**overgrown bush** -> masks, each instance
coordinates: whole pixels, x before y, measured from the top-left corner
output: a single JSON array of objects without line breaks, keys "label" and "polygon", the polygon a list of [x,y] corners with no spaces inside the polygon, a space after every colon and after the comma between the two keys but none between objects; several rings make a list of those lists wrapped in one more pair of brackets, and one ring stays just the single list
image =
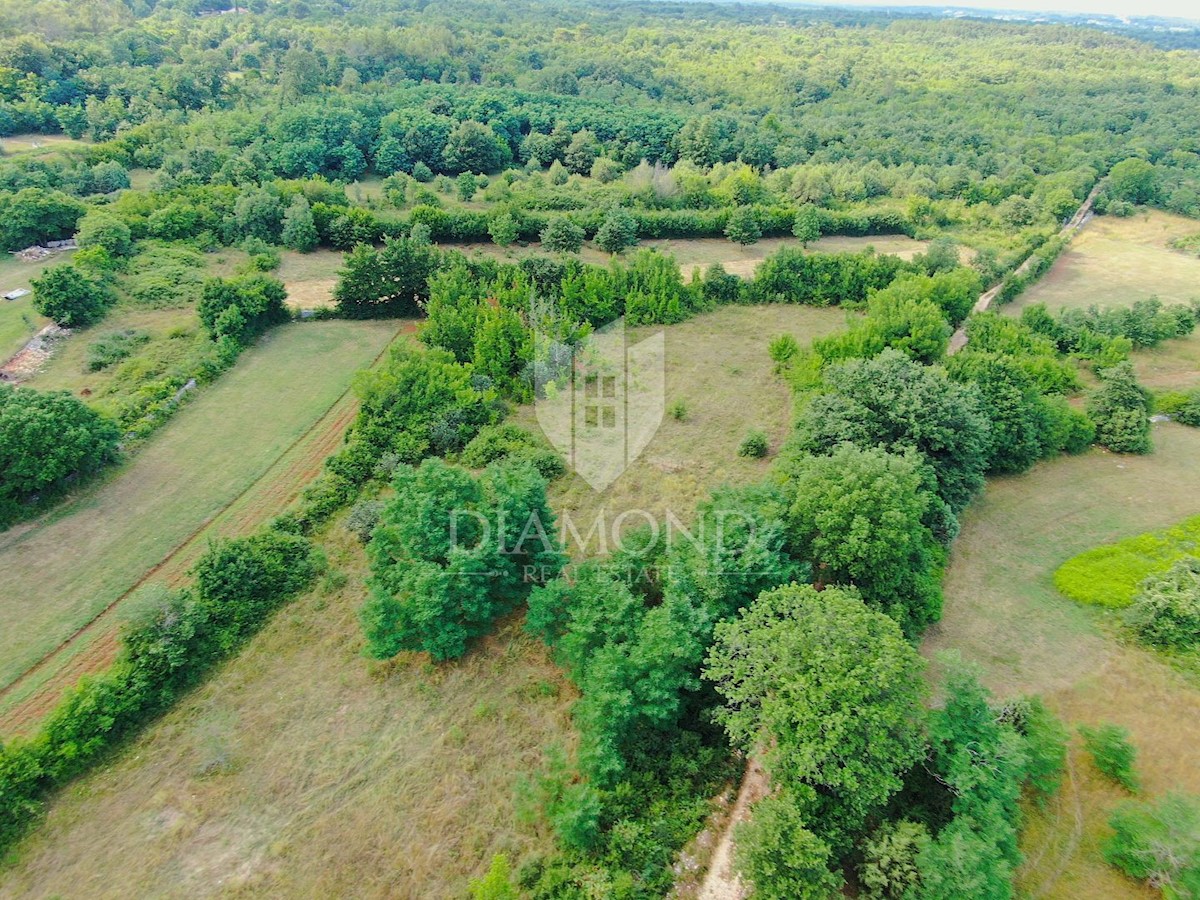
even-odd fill
[{"label": "overgrown bush", "polygon": [[1200,897],[1200,799],[1182,794],[1169,794],[1154,802],[1125,802],[1112,813],[1108,823],[1115,833],[1103,847],[1105,859],[1129,876],[1161,891],[1167,900]]},{"label": "overgrown bush", "polygon": [[737,451],[739,456],[750,458],[763,458],[769,453],[769,441],[767,436],[763,431],[755,429],[749,432],[740,443]]},{"label": "overgrown bush", "polygon": [[1185,650],[1200,646],[1200,558],[1192,556],[1180,560],[1164,573],[1149,576],[1141,585],[1130,612],[1130,620],[1141,639],[1150,645],[1165,649]]},{"label": "overgrown bush", "polygon": [[1136,749],[1130,741],[1128,729],[1111,723],[1104,723],[1098,726],[1081,725],[1078,730],[1083,738],[1085,748],[1092,757],[1097,769],[1108,778],[1131,792],[1136,792],[1139,787],[1139,780],[1135,769]]},{"label": "overgrown bush", "polygon": [[127,329],[122,331],[110,333],[102,336],[88,345],[85,361],[85,371],[90,372],[101,371],[129,357],[136,349],[149,341],[149,335],[137,329]]},{"label": "overgrown bush", "polygon": [[566,468],[562,457],[541,438],[530,431],[515,424],[505,423],[484,427],[464,448],[459,460],[466,466],[479,469],[501,460],[522,460],[530,462],[545,479],[551,480],[564,474]]}]

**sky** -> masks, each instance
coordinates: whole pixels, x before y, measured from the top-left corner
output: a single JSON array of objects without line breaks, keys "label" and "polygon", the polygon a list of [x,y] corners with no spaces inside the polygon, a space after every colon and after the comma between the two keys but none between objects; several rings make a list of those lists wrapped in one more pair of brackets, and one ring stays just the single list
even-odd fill
[{"label": "sky", "polygon": [[[1200,8],[1195,0],[950,0],[944,5],[958,7],[974,7],[988,9],[1009,9],[1030,11],[1081,13],[1103,13],[1114,15],[1163,16],[1194,20],[1200,20]],[[829,0],[828,5],[913,6],[928,6],[936,10],[941,5],[931,0]]]}]

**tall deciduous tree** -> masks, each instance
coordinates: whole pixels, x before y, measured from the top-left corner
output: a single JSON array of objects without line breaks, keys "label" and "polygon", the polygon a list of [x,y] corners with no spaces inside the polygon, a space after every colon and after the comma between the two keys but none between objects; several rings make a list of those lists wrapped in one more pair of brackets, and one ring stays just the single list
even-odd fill
[{"label": "tall deciduous tree", "polygon": [[45,492],[59,490],[73,478],[93,474],[117,456],[119,433],[115,425],[66,392],[43,392],[0,384],[0,528],[6,527],[19,517],[23,505]]},{"label": "tall deciduous tree", "polygon": [[357,245],[348,255],[333,294],[340,314],[348,318],[409,317],[419,315],[428,296],[428,278],[436,270],[439,253],[426,242],[404,237],[389,239],[379,251],[364,244]]},{"label": "tall deciduous tree", "polygon": [[910,637],[918,634],[927,625],[940,618],[941,602],[938,567],[943,555],[925,521],[933,496],[925,489],[921,458],[914,452],[899,457],[878,448],[865,449],[845,444],[826,457],[809,457],[796,463],[788,488],[795,493],[788,521],[797,555],[810,562],[818,584],[850,584],[858,588],[869,605],[891,616]]},{"label": "tall deciduous tree", "polygon": [[793,585],[762,594],[740,619],[718,625],[705,674],[726,701],[716,715],[736,744],[765,754],[772,781],[793,793],[803,823],[837,853],[844,852],[868,818],[902,787],[904,773],[924,755],[922,659],[891,618],[867,608],[854,590],[832,587],[820,592],[808,585]]},{"label": "tall deciduous tree", "polygon": [[920,365],[890,348],[871,360],[855,360],[829,368],[825,375],[826,391],[813,398],[798,420],[796,440],[799,447],[809,452],[827,453],[846,441],[862,447],[876,446],[901,454],[912,448],[922,455],[936,476],[939,496],[955,511],[962,510],[983,484],[991,431],[975,387],[953,383],[942,369]]}]

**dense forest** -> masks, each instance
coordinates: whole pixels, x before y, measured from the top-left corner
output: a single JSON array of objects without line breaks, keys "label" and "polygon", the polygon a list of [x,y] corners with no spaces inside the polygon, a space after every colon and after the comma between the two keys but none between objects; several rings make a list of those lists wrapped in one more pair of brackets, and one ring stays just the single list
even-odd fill
[{"label": "dense forest", "polygon": [[[500,856],[475,896],[654,897],[671,891],[677,854],[705,823],[713,796],[749,756],[761,762],[773,787],[738,834],[738,867],[758,897],[1001,898],[1013,896],[1023,807],[1054,795],[1063,777],[1068,732],[1038,696],[993,698],[970,665],[943,659],[934,703],[917,641],[943,614],[942,576],[963,515],[990,477],[1025,472],[1040,461],[1089,449],[1149,453],[1153,399],[1130,365],[1131,354],[1193,333],[1200,306],[1139,298],[1126,309],[1026,310],[1018,317],[971,311],[987,287],[1009,302],[1050,267],[1069,239],[1060,229],[1090,197],[1098,213],[1122,217],[1145,205],[1200,219],[1200,56],[1092,28],[702,3],[255,0],[229,8],[208,0],[0,0],[0,135],[53,139],[56,150],[0,156],[0,249],[12,252],[73,238],[72,258],[32,280],[34,307],[58,326],[83,332],[122,309],[194,308],[196,330],[159,343],[137,331],[114,332],[90,344],[86,365],[116,371],[116,392],[96,397],[0,386],[0,529],[32,516],[146,440],[191,393],[226,372],[264,334],[294,317],[278,270],[282,253],[342,252],[331,304],[305,317],[421,319],[417,342],[400,345],[355,381],[360,406],[344,443],[292,508],[249,536],[210,545],[181,586],[126,624],[115,666],[71,691],[31,738],[0,745],[0,851],[18,843],[57,788],[87,770],[246,645],[277,607],[328,573],[320,544],[332,520],[354,532],[369,565],[359,617],[367,657],[428,654],[429,669],[462,656],[517,611],[576,693],[573,746],[545,748],[545,765],[520,780],[522,814],[553,836],[554,849],[512,872]],[[847,328],[803,346],[787,334],[761,341],[796,404],[787,442],[757,484],[717,487],[693,511],[699,526],[734,512],[747,526],[736,548],[704,537],[678,548],[644,545],[569,566],[569,548],[518,523],[555,521],[548,492],[565,466],[540,437],[504,418],[563,377],[569,363],[538,346],[538,334],[577,349],[607,323],[670,326],[722,307],[770,304],[845,308]],[[714,264],[690,274],[643,239],[713,237],[748,246],[770,236],[790,239],[743,279]],[[816,252],[807,246],[825,236],[904,235],[926,241],[909,259],[874,252]],[[450,512],[466,511],[504,550],[437,531]],[[465,243],[536,247],[521,259],[463,253]],[[246,257],[237,272],[206,273],[208,257],[233,247]],[[748,459],[770,456],[767,435],[752,431],[737,452]],[[1173,399],[1183,422],[1200,404],[1196,391]],[[1181,631],[1152,609],[1146,634]],[[1146,840],[1131,817],[1122,840]]]}]

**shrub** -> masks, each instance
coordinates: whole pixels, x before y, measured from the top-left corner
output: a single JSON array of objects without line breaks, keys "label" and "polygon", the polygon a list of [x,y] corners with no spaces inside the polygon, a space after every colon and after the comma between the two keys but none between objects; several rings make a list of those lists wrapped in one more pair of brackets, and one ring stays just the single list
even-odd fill
[{"label": "shrub", "polygon": [[1200,427],[1200,387],[1187,392],[1180,392],[1159,396],[1156,403],[1156,411],[1170,416],[1173,421],[1191,427]]},{"label": "shrub", "polygon": [[917,856],[930,840],[928,829],[920,823],[903,820],[884,824],[863,844],[862,861],[859,866],[859,877],[864,896],[873,900],[899,900],[918,886],[920,874],[917,864]]},{"label": "shrub", "polygon": [[1096,426],[1098,443],[1114,452],[1143,454],[1151,451],[1149,411],[1151,403],[1150,394],[1138,384],[1132,365],[1126,361],[1104,372],[1101,376],[1104,385],[1088,399],[1088,414]]},{"label": "shrub", "polygon": [[487,874],[482,879],[472,879],[469,886],[471,892],[472,900],[518,900],[519,896],[511,881],[510,866],[508,859],[504,854],[498,854],[493,857]]},{"label": "shrub", "polygon": [[603,251],[616,254],[637,243],[639,230],[638,223],[628,211],[620,207],[615,207],[607,213],[595,236],[596,245]]},{"label": "shrub", "polygon": [[1132,878],[1145,881],[1163,892],[1165,898],[1184,898],[1200,896],[1200,804],[1195,797],[1170,794],[1153,803],[1127,802],[1118,807],[1110,817],[1109,824],[1114,833],[1102,849],[1106,860]]},{"label": "shrub", "polygon": [[673,419],[680,422],[686,421],[688,417],[688,408],[686,402],[682,399],[677,399],[670,405],[669,412]]},{"label": "shrub", "polygon": [[1110,723],[1105,723],[1095,727],[1083,725],[1079,726],[1079,731],[1084,740],[1084,746],[1091,756],[1098,770],[1108,778],[1131,792],[1137,792],[1139,784],[1134,765],[1136,756],[1136,749],[1129,740],[1129,731],[1123,727]]},{"label": "shrub", "polygon": [[108,289],[98,282],[90,278],[73,265],[68,264],[46,270],[40,277],[32,279],[34,308],[41,314],[51,319],[60,326],[71,328],[89,325],[103,318],[113,298]]},{"label": "shrub", "polygon": [[1164,649],[1185,650],[1200,645],[1200,558],[1194,556],[1179,560],[1166,573],[1149,576],[1142,584],[1130,612],[1131,621],[1140,638],[1147,643]]},{"label": "shrub", "polygon": [[355,503],[347,516],[345,524],[347,529],[355,535],[361,543],[367,543],[371,538],[373,532],[379,521],[382,510],[387,506],[386,502],[374,499],[363,499]]},{"label": "shrub", "polygon": [[767,347],[770,358],[776,363],[776,371],[782,371],[787,365],[800,351],[800,346],[796,338],[789,334],[784,334],[772,339]]},{"label": "shrub", "polygon": [[542,439],[533,433],[514,424],[505,423],[483,427],[463,450],[460,460],[464,465],[479,469],[502,460],[523,460],[532,464],[545,479],[552,480],[565,472],[565,464],[559,454]]},{"label": "shrub", "polygon": [[95,373],[129,357],[137,347],[141,346],[149,341],[149,335],[137,329],[128,329],[123,331],[110,333],[99,338],[88,345],[85,362],[86,371]]},{"label": "shrub", "polygon": [[755,429],[749,432],[744,438],[740,444],[737,451],[739,456],[749,458],[763,458],[769,453],[769,441],[767,436],[763,431]]},{"label": "shrub", "polygon": [[540,239],[544,248],[554,252],[568,253],[579,252],[584,242],[585,232],[579,225],[564,217],[560,217],[551,220],[540,234]]},{"label": "shrub", "polygon": [[88,212],[79,222],[76,238],[79,248],[100,247],[113,257],[123,257],[129,255],[133,246],[130,229],[123,221],[110,213],[102,210]]},{"label": "shrub", "polygon": [[501,213],[489,219],[488,232],[494,243],[499,246],[507,246],[516,241],[520,233],[520,228],[518,222],[511,213]]},{"label": "shrub", "polygon": [[1141,586],[1149,577],[1167,570],[1178,560],[1193,555],[1200,540],[1200,515],[1167,529],[1139,535],[1083,552],[1064,563],[1055,574],[1055,587],[1065,595],[1080,602],[1112,607],[1124,607],[1133,602]]},{"label": "shrub", "polygon": [[762,236],[762,230],[755,211],[753,207],[743,206],[737,208],[730,215],[725,230],[725,235],[730,241],[744,245],[755,244]]}]

